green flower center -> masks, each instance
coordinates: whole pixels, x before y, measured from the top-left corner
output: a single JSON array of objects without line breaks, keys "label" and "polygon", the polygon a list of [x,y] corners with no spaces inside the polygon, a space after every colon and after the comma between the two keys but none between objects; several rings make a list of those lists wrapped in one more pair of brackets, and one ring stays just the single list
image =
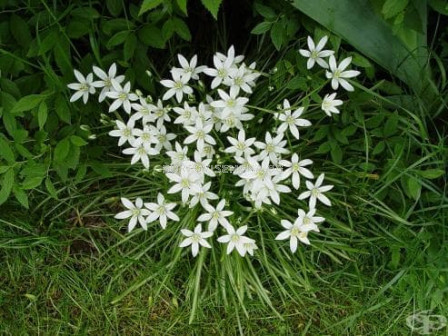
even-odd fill
[{"label": "green flower center", "polygon": [[199,234],[196,233],[191,236],[191,240],[196,243],[198,243],[200,241],[201,237]]},{"label": "green flower center", "polygon": [[183,188],[187,188],[190,187],[190,181],[188,179],[184,178],[185,179],[182,179],[180,183]]},{"label": "green flower center", "polygon": [[118,97],[119,99],[123,101],[127,100],[128,95],[126,94],[128,93],[122,92],[121,92]]},{"label": "green flower center", "polygon": [[274,152],[275,148],[273,144],[267,144],[266,149],[267,152],[269,153]]},{"label": "green flower center", "polygon": [[231,237],[231,241],[235,243],[236,243],[240,240],[240,236],[237,234],[233,234]]},{"label": "green flower center", "polygon": [[236,149],[243,150],[247,147],[246,146],[244,142],[238,142],[236,147],[238,148]]},{"label": "green flower center", "polygon": [[227,71],[224,69],[219,69],[218,72],[218,77],[219,77],[223,78],[227,76]]}]

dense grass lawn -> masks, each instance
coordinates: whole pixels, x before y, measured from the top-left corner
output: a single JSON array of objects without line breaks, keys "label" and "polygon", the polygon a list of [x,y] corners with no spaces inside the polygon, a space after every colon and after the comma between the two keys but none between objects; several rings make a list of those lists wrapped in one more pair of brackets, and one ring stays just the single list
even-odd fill
[{"label": "dense grass lawn", "polygon": [[[448,335],[448,271],[447,122],[448,10],[441,1],[423,2],[384,0],[352,4],[341,0],[336,10],[321,0],[308,7],[303,2],[207,0],[119,1],[0,1],[0,335],[404,335],[417,334]],[[91,95],[87,104],[69,101],[73,93],[66,85],[76,81],[73,70],[88,74],[94,65],[106,69],[113,63],[133,86],[156,100],[167,91],[158,81],[168,78],[180,52],[189,59],[197,53],[200,64],[212,65],[215,52],[226,52],[232,44],[248,65],[254,62],[260,74],[247,105],[254,118],[243,125],[247,133],[261,141],[279,122],[275,117],[287,98],[295,109],[302,105],[313,126],[300,129],[300,140],[288,133],[287,142],[289,150],[313,161],[315,176],[325,172],[325,182],[335,186],[328,194],[332,207],[318,206],[318,214],[326,219],[309,237],[311,245],[300,244],[297,252],[291,253],[289,242],[276,240],[282,219],[295,220],[297,209],[309,203],[297,199],[303,188],[282,194],[280,205],[266,204],[256,210],[235,185],[237,178],[231,174],[220,174],[211,190],[227,200],[226,207],[235,213],[229,217],[235,228],[246,224],[258,247],[253,256],[226,253],[225,246],[210,238],[212,249],[202,248],[194,259],[189,249],[179,248],[181,228],[195,228],[202,206],[181,207],[180,196],[166,193],[171,185],[160,167],[170,162],[162,154],[153,156],[148,170],[139,163],[133,165],[109,134],[117,120],[126,120],[127,115],[119,110],[108,114],[110,102],[99,102]],[[350,81],[355,91],[338,90],[340,114],[325,115],[321,108],[324,95],[335,91],[323,68],[307,69],[307,59],[297,50],[310,47],[307,36],[317,41],[328,35],[328,46],[340,60],[351,56],[350,69],[361,73]],[[159,192],[175,203],[179,221],[171,221],[163,231],[158,224],[128,231],[127,222],[113,217],[124,208],[119,198],[154,200]],[[216,96],[217,90],[209,90],[211,79],[204,75],[194,88],[199,93],[187,101],[194,106],[209,93]],[[348,18],[341,17],[346,10],[367,23],[366,40],[360,40]],[[212,135],[218,138],[216,164],[228,164],[232,156],[224,151],[226,136],[213,130]],[[367,39],[384,42],[389,54],[373,48]],[[174,124],[166,128],[183,139],[188,132]],[[325,9],[316,19],[312,7],[320,2]],[[403,52],[412,59],[398,62]],[[225,135],[238,136],[233,128]],[[177,105],[174,97],[165,104]]]}]

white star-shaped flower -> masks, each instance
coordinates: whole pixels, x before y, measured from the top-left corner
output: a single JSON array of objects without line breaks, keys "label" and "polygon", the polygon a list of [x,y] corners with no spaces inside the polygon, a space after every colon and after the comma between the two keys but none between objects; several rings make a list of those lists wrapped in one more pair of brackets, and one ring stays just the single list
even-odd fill
[{"label": "white star-shaped flower", "polygon": [[135,101],[138,100],[138,96],[135,94],[130,92],[131,88],[130,82],[128,82],[122,87],[117,81],[112,81],[112,90],[106,93],[107,97],[114,99],[114,101],[109,108],[109,112],[112,112],[116,110],[122,105],[127,114],[131,114],[131,101]]},{"label": "white star-shaped flower", "polygon": [[164,229],[166,228],[167,220],[168,218],[174,221],[179,221],[179,217],[175,213],[171,211],[176,207],[176,203],[166,203],[164,196],[159,192],[157,198],[157,203],[144,203],[145,207],[149,209],[151,212],[147,218],[147,223],[150,223],[158,219],[162,228]]},{"label": "white star-shaped flower", "polygon": [[217,204],[216,208],[208,204],[204,205],[204,209],[208,212],[199,216],[198,221],[202,222],[204,221],[208,221],[208,231],[214,232],[218,225],[219,224],[227,228],[230,224],[226,217],[232,216],[233,212],[232,211],[224,210],[225,204],[225,200],[223,199]]},{"label": "white star-shaped flower", "polygon": [[327,94],[325,95],[321,105],[321,109],[330,117],[332,113],[337,114],[341,113],[337,107],[343,104],[343,101],[338,99],[334,99],[336,98],[336,93],[331,93],[333,94]]},{"label": "white star-shaped flower", "polygon": [[178,54],[178,60],[180,64],[181,68],[175,68],[177,67],[172,68],[171,73],[175,73],[179,75],[188,79],[188,80],[191,78],[195,80],[198,80],[199,78],[198,74],[202,73],[207,67],[205,66],[197,66],[197,55],[194,55],[188,63],[187,59],[183,56],[184,55]]},{"label": "white star-shaped flower", "polygon": [[329,37],[325,36],[320,40],[316,46],[312,38],[308,35],[307,42],[309,50],[302,49],[298,50],[301,55],[308,58],[307,65],[307,69],[311,69],[317,61],[320,66],[324,68],[328,68],[328,64],[326,62],[323,58],[329,57],[335,53],[331,50],[322,50],[327,42],[328,38]]},{"label": "white star-shaped flower", "polygon": [[230,254],[235,248],[241,256],[245,256],[247,252],[247,248],[251,243],[255,243],[254,240],[244,235],[248,228],[246,224],[235,231],[234,227],[230,225],[226,226],[227,234],[222,236],[217,239],[219,243],[227,243],[226,254]]},{"label": "white star-shaped flower", "polygon": [[181,169],[179,173],[167,173],[166,175],[171,181],[175,183],[168,191],[169,194],[181,192],[182,200],[183,203],[186,204],[190,195],[200,192],[200,188],[199,177],[196,173],[193,172],[189,169]]},{"label": "white star-shaped flower", "polygon": [[209,204],[209,200],[217,200],[219,196],[214,193],[209,191],[211,187],[211,182],[209,181],[200,187],[200,191],[196,192],[193,192],[189,207],[191,208],[195,207],[199,202],[204,209],[206,207],[205,206]]},{"label": "white star-shaped flower", "polygon": [[227,138],[228,140],[232,145],[225,149],[226,154],[227,153],[234,153],[235,156],[239,156],[250,155],[254,154],[255,152],[250,146],[254,145],[255,139],[256,138],[252,138],[246,139],[245,131],[244,130],[240,130],[238,134],[238,138],[236,139],[232,137],[228,136]]},{"label": "white star-shaped flower", "polygon": [[298,240],[305,244],[309,245],[310,243],[307,237],[309,231],[315,231],[319,232],[318,227],[314,224],[303,224],[303,220],[299,216],[293,224],[287,220],[281,220],[281,224],[286,230],[277,235],[275,239],[278,240],[283,240],[290,239],[290,249],[292,253],[296,252],[298,245]]},{"label": "white star-shaped flower", "polygon": [[331,85],[333,90],[337,90],[340,84],[345,90],[350,91],[354,91],[354,87],[345,79],[352,78],[358,76],[361,72],[354,70],[344,70],[348,67],[352,60],[352,57],[348,57],[341,61],[339,65],[337,65],[335,57],[331,56],[329,60],[330,71],[326,71],[326,77],[331,80]]},{"label": "white star-shaped flower", "polygon": [[172,72],[172,80],[161,80],[160,83],[164,86],[168,88],[168,89],[165,93],[162,98],[163,100],[167,100],[175,95],[178,103],[182,102],[184,94],[189,95],[193,94],[193,89],[187,85],[190,78],[187,76],[182,76],[177,72]]},{"label": "white star-shaped flower", "polygon": [[297,109],[292,113],[290,108],[290,104],[288,100],[284,99],[283,104],[284,112],[278,113],[277,118],[282,122],[278,128],[276,133],[284,133],[288,128],[293,136],[298,140],[300,136],[297,126],[303,127],[307,127],[311,126],[311,122],[305,119],[300,118],[304,111],[303,106]]},{"label": "white star-shaped flower", "polygon": [[227,94],[224,90],[218,89],[218,93],[221,99],[212,102],[211,105],[215,108],[221,108],[221,118],[224,118],[228,116],[232,113],[239,113],[243,110],[245,105],[250,100],[245,97],[237,97],[235,92]]},{"label": "white star-shaped flower", "polygon": [[113,90],[113,82],[121,84],[126,77],[123,75],[116,76],[117,68],[114,62],[110,67],[107,73],[97,66],[93,66],[93,71],[100,80],[94,82],[95,87],[103,88],[100,93],[99,98],[99,102],[102,102],[106,97],[106,93]]},{"label": "white star-shaped flower", "polygon": [[182,124],[185,126],[189,126],[193,124],[195,124],[196,119],[199,117],[199,113],[195,107],[190,107],[188,103],[184,101],[184,105],[182,109],[182,107],[173,107],[173,111],[180,115],[174,120],[175,125],[176,124]]},{"label": "white star-shaped flower", "polygon": [[262,149],[259,155],[259,159],[262,160],[267,157],[273,164],[277,164],[278,160],[278,156],[282,154],[288,154],[290,150],[284,148],[287,142],[286,140],[283,140],[284,134],[280,132],[273,138],[270,133],[271,132],[266,132],[265,137],[265,142],[256,141],[254,144],[257,148]]},{"label": "white star-shaped flower", "polygon": [[299,189],[300,185],[300,174],[309,179],[313,179],[315,177],[310,170],[304,167],[313,164],[312,160],[307,159],[299,161],[299,156],[295,153],[291,156],[291,161],[286,160],[282,160],[278,163],[283,166],[288,168],[283,172],[284,179],[292,175],[292,184],[295,189]]},{"label": "white star-shaped flower", "polygon": [[128,232],[132,232],[136,225],[138,221],[144,230],[147,230],[146,216],[150,214],[149,210],[143,208],[143,202],[141,198],[137,198],[134,205],[129,199],[125,198],[121,198],[121,203],[128,209],[117,214],[116,214],[114,218],[119,219],[123,219],[130,218],[128,225]]},{"label": "white star-shaped flower", "polygon": [[211,245],[205,240],[214,234],[211,232],[202,232],[202,227],[200,223],[195,227],[194,232],[187,229],[182,229],[181,231],[183,235],[187,237],[180,243],[179,247],[186,247],[191,245],[192,253],[193,257],[196,257],[199,251],[199,245],[207,248],[211,248]]},{"label": "white star-shaped flower", "polygon": [[79,83],[71,83],[66,86],[71,89],[77,91],[70,97],[70,102],[74,102],[82,97],[84,104],[86,104],[89,98],[89,94],[93,94],[96,92],[95,85],[93,81],[93,74],[91,73],[84,77],[78,70],[74,70],[74,74]]},{"label": "white star-shaped flower", "polygon": [[327,206],[331,206],[331,201],[323,193],[330,190],[335,186],[329,185],[322,186],[324,179],[324,173],[322,173],[316,180],[314,184],[310,181],[306,181],[306,185],[309,190],[304,192],[299,195],[298,199],[301,200],[309,198],[309,205],[310,209],[315,208],[317,199],[318,200]]},{"label": "white star-shaped flower", "polygon": [[110,136],[115,137],[119,137],[118,146],[121,146],[127,142],[131,144],[135,141],[136,130],[134,126],[135,124],[133,118],[129,119],[127,124],[125,124],[121,121],[119,120],[115,120],[116,125],[118,129],[113,130],[108,133]]},{"label": "white star-shaped flower", "polygon": [[147,146],[142,143],[142,144],[139,145],[135,147],[130,147],[123,150],[123,153],[127,155],[132,155],[131,162],[131,166],[139,161],[141,161],[144,167],[147,169],[150,167],[150,163],[149,156],[151,156],[159,154],[159,152],[157,149]]},{"label": "white star-shaped flower", "polygon": [[185,126],[186,130],[191,133],[184,141],[185,144],[190,144],[196,141],[197,147],[201,152],[203,150],[206,143],[212,145],[216,145],[216,142],[213,137],[209,134],[213,127],[213,124],[210,122],[203,122],[202,119],[198,118],[194,126]]}]

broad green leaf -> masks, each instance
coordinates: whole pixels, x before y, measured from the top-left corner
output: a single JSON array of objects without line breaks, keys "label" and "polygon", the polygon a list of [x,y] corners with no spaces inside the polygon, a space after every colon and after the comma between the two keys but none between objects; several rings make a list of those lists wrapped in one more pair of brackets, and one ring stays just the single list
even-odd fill
[{"label": "broad green leaf", "polygon": [[15,157],[13,152],[9,144],[10,143],[0,136],[0,157],[2,157],[10,164],[14,164],[15,162]]},{"label": "broad green leaf", "polygon": [[11,192],[14,182],[14,171],[11,167],[3,176],[2,185],[0,192],[0,205],[4,203],[8,198]]},{"label": "broad green leaf", "polygon": [[74,135],[73,134],[70,138],[71,143],[78,147],[84,146],[88,144],[85,140],[78,136]]},{"label": "broad green leaf", "polygon": [[385,18],[388,19],[393,17],[404,11],[409,2],[409,0],[386,0],[382,8],[382,13]]},{"label": "broad green leaf", "polygon": [[70,149],[70,141],[66,138],[57,143],[54,152],[54,161],[59,162],[63,162],[64,160],[67,156]]},{"label": "broad green leaf", "polygon": [[100,17],[100,15],[97,10],[91,7],[80,7],[82,8],[78,8],[71,10],[70,14],[73,16],[82,18],[90,20],[96,19]]},{"label": "broad green leaf", "polygon": [[416,178],[412,177],[409,177],[407,183],[410,195],[414,200],[416,200],[420,197],[421,189],[421,185],[420,181]]},{"label": "broad green leaf", "polygon": [[222,2],[222,0],[201,0],[202,3],[212,15],[215,19],[216,20],[217,20],[217,16],[218,14],[219,8]]},{"label": "broad green leaf", "polygon": [[266,33],[271,28],[272,24],[272,22],[268,22],[266,21],[258,24],[252,29],[251,33],[257,35]]},{"label": "broad green leaf", "polygon": [[128,60],[132,58],[134,54],[136,46],[137,46],[137,39],[136,35],[131,33],[127,39],[126,40],[124,44],[123,53],[124,51],[124,60],[128,61]]},{"label": "broad green leaf", "polygon": [[56,189],[55,189],[54,185],[49,177],[48,176],[45,180],[45,186],[47,190],[52,197],[56,199],[58,198]]},{"label": "broad green leaf", "polygon": [[289,81],[286,86],[288,89],[295,90],[301,90],[305,91],[307,88],[307,81],[305,77],[299,75],[297,76],[296,76]]},{"label": "broad green leaf", "polygon": [[108,10],[112,15],[116,17],[120,15],[123,9],[124,2],[123,4],[122,0],[106,0],[106,6]]},{"label": "broad green leaf", "polygon": [[155,8],[164,2],[162,1],[164,0],[144,0],[140,8],[139,14],[138,14],[139,16],[150,10]]},{"label": "broad green leaf", "polygon": [[267,6],[262,4],[259,2],[255,2],[254,5],[254,7],[257,12],[258,13],[265,18],[271,20],[275,19],[277,15],[273,9]]},{"label": "broad green leaf", "polygon": [[372,152],[372,155],[376,155],[382,153],[385,148],[385,143],[384,141],[380,141],[374,148]]},{"label": "broad green leaf", "polygon": [[67,34],[70,38],[77,39],[89,33],[91,28],[90,29],[91,24],[89,20],[78,18],[74,19],[72,19],[66,28]]},{"label": "broad green leaf", "polygon": [[385,137],[389,137],[393,135],[398,131],[397,127],[398,127],[399,118],[397,113],[395,112],[389,116],[384,126],[383,131],[383,136]]},{"label": "broad green leaf", "polygon": [[331,148],[331,152],[330,152],[333,162],[335,162],[337,164],[341,164],[343,155],[341,147],[335,142],[331,142],[330,144]]},{"label": "broad green leaf", "polygon": [[178,5],[182,12],[186,15],[188,15],[187,10],[187,0],[176,0]]},{"label": "broad green leaf", "polygon": [[152,25],[147,25],[145,26],[139,30],[138,35],[139,39],[146,45],[156,48],[163,49],[165,46],[165,41],[163,37],[162,33],[160,29]]},{"label": "broad green leaf", "polygon": [[72,123],[71,122],[71,116],[70,109],[64,96],[62,95],[58,95],[55,100],[55,107],[56,113],[61,120],[68,124]]},{"label": "broad green leaf", "polygon": [[32,38],[27,22],[17,15],[13,13],[10,17],[10,29],[11,33],[16,40],[19,44],[20,45],[24,47],[28,47],[31,42]]},{"label": "broad green leaf", "polygon": [[47,105],[44,100],[40,105],[39,105],[37,117],[38,115],[38,121],[39,129],[42,129],[44,126],[46,122],[48,115],[48,109]]},{"label": "broad green leaf", "polygon": [[448,2],[445,0],[428,0],[429,4],[432,8],[433,9],[443,15],[447,15],[448,17]]},{"label": "broad green leaf", "polygon": [[107,49],[111,49],[116,46],[124,43],[130,33],[127,29],[126,31],[122,31],[117,33],[110,38],[106,45]]},{"label": "broad green leaf", "polygon": [[28,190],[33,189],[41,185],[43,178],[42,176],[29,176],[25,178],[21,185],[24,190]]},{"label": "broad green leaf", "polygon": [[189,28],[185,22],[181,19],[175,17],[172,19],[173,27],[178,36],[187,41],[191,41],[191,34]]},{"label": "broad green leaf", "polygon": [[275,22],[277,23],[274,23],[270,32],[270,36],[272,41],[274,45],[277,50],[280,50],[283,43],[284,31],[284,27],[279,22]]},{"label": "broad green leaf", "polygon": [[24,97],[19,100],[14,107],[12,111],[14,113],[22,112],[27,111],[32,109],[41,103],[46,97],[47,96],[37,94],[33,94]]},{"label": "broad green leaf", "polygon": [[440,177],[444,175],[445,173],[446,172],[442,169],[429,169],[425,170],[417,171],[418,174],[423,177],[429,179],[435,179]]}]

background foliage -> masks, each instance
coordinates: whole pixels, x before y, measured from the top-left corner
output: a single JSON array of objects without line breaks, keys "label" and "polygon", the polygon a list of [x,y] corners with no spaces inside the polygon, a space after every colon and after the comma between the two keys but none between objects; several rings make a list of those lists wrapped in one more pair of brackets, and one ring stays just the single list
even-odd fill
[{"label": "background foliage", "polygon": [[[373,50],[368,38],[360,38],[341,5],[334,17],[321,9],[334,5],[324,0],[319,12],[309,1],[222,1],[217,0],[83,1],[0,1],[0,179],[0,257],[2,267],[0,279],[0,331],[8,334],[41,333],[167,334],[184,333],[247,334],[403,334],[409,332],[403,320],[414,311],[430,309],[447,317],[447,222],[446,172],[448,153],[446,142],[447,99],[446,70],[448,59],[446,4],[442,1],[382,0],[360,1],[360,11],[368,5],[374,15],[351,16],[371,23],[369,37],[379,33],[380,50]],[[278,248],[272,256],[263,254],[253,263],[218,264],[222,268],[209,269],[173,253],[168,244],[159,248],[162,237],[132,234],[128,237],[111,215],[117,210],[118,196],[134,190],[134,194],[149,195],[154,191],[141,181],[151,181],[153,189],[159,183],[151,174],[128,167],[107,135],[110,125],[103,106],[91,100],[87,105],[68,104],[69,94],[66,84],[74,81],[73,68],[89,73],[92,65],[107,67],[115,61],[134,85],[155,96],[160,93],[152,79],[164,76],[178,51],[190,56],[200,52],[203,63],[210,63],[211,54],[232,44],[266,74],[254,99],[272,109],[284,97],[300,97],[302,91],[321,85],[306,73],[304,60],[296,53],[308,34],[317,38],[329,33],[331,47],[341,54],[350,55],[366,75],[339,118],[313,120],[313,133],[307,133],[307,152],[332,176],[338,187],[337,204],[315,246],[293,258]],[[411,74],[424,70],[426,81],[402,75],[403,66],[392,49],[398,46],[418,55]],[[319,98],[310,94],[310,104],[320,104]],[[263,216],[275,220],[276,215],[267,211]]]}]

